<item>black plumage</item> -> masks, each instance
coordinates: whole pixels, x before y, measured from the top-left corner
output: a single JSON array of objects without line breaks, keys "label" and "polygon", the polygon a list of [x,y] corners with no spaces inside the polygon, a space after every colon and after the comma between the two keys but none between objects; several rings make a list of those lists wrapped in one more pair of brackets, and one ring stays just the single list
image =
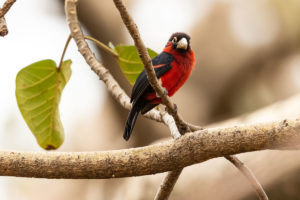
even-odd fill
[{"label": "black plumage", "polygon": [[[147,113],[149,111],[159,104],[153,104],[146,100],[144,97],[145,94],[153,93],[154,91],[149,82],[145,71],[144,69],[138,77],[133,87],[131,97],[132,108],[129,113],[126,123],[124,132],[123,137],[126,140],[128,140],[130,136],[138,116],[140,112],[143,114]],[[153,64],[156,75],[156,76],[159,80],[160,77],[171,69],[171,65],[170,65],[173,60],[174,59],[172,55],[164,52],[163,52],[158,55],[152,59],[152,64]]]}]

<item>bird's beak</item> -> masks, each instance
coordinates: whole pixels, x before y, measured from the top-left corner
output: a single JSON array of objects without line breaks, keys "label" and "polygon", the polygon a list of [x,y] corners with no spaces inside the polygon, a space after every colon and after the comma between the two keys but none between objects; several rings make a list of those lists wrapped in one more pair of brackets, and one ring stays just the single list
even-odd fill
[{"label": "bird's beak", "polygon": [[177,48],[176,46],[177,49],[182,49],[187,50],[188,46],[188,42],[186,38],[183,37],[182,40],[181,38],[177,44]]}]

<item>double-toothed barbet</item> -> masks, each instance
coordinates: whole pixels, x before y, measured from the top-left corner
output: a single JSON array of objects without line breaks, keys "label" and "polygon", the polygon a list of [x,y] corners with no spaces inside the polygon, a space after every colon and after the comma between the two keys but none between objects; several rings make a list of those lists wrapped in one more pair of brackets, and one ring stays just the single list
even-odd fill
[{"label": "double-toothed barbet", "polygon": [[[168,96],[172,96],[186,81],[191,73],[192,69],[194,68],[195,62],[194,53],[191,48],[190,43],[190,36],[185,33],[178,32],[173,34],[172,34],[165,47],[161,53],[152,59],[152,63],[157,77]],[[133,129],[139,113],[144,114],[152,109],[162,102],[160,97],[156,93],[149,83],[145,70],[143,70],[139,75],[133,87],[131,97],[132,108],[129,113],[125,127],[124,134],[123,136],[125,140],[129,139]]]}]

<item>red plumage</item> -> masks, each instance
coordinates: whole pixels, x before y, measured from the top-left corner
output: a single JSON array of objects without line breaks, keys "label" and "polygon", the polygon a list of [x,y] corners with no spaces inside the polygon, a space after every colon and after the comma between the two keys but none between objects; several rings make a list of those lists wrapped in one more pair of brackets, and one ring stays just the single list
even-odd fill
[{"label": "red plumage", "polygon": [[[185,83],[188,78],[194,67],[195,62],[194,53],[191,48],[188,51],[184,52],[180,52],[172,47],[172,41],[169,41],[163,51],[163,52],[171,54],[174,58],[170,65],[171,65],[171,69],[163,75],[160,77],[161,81],[162,87],[164,87],[168,93],[168,96],[173,96],[181,86]],[[151,103],[161,103],[161,99],[157,97],[155,92],[146,95],[146,99],[151,101]],[[154,66],[154,68],[159,67],[161,67],[161,65],[157,65],[159,66]]]},{"label": "red plumage", "polygon": [[[155,57],[152,61],[157,78],[161,81],[162,86],[167,92],[169,96],[173,96],[178,90],[186,81],[195,65],[195,61],[194,54],[190,46],[190,38],[187,34],[183,33],[174,33],[169,40],[167,44],[162,53]],[[123,136],[125,140],[128,140],[135,124],[137,117],[140,112],[144,114],[156,106],[161,103],[161,98],[157,97],[155,92],[149,83],[145,71],[143,71],[138,77],[134,86],[133,86],[131,98],[132,108],[129,113],[127,121],[125,127],[124,135]]]}]

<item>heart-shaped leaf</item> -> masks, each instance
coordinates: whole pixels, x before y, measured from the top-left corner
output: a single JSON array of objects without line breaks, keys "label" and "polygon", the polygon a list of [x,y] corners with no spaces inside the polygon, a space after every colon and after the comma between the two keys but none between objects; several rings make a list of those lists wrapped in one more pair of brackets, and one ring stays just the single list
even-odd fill
[{"label": "heart-shaped leaf", "polygon": [[58,108],[62,92],[71,75],[71,70],[70,66],[72,62],[69,60],[63,62],[61,67],[57,69],[56,63],[52,60],[42,60],[26,67],[19,71],[16,78],[16,97],[18,105],[24,119],[41,147],[48,150],[58,148],[63,143],[64,137],[64,132],[60,117]]},{"label": "heart-shaped leaf", "polygon": [[[134,84],[138,76],[142,71],[144,68],[142,61],[141,61],[137,50],[135,46],[131,46],[117,45],[119,46],[115,46],[114,50],[118,53],[118,62],[124,75],[132,85]],[[158,55],[157,53],[152,50],[148,48],[148,52],[151,59]]]}]

